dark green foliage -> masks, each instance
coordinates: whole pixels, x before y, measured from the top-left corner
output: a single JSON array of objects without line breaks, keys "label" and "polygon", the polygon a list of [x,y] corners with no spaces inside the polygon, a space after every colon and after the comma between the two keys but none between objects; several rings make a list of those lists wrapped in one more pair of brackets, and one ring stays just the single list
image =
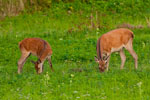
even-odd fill
[{"label": "dark green foliage", "polygon": [[[67,11],[78,12],[83,11],[85,12],[98,11],[103,14],[120,14],[136,16],[143,16],[143,12],[144,13],[150,14],[150,7],[149,9],[150,0],[122,0],[124,1],[120,0],[21,0],[22,2],[15,0],[16,1],[12,0],[8,1],[9,0],[2,0],[0,3],[1,3],[0,8],[0,15],[3,16],[13,16],[19,14],[19,13],[25,11],[23,12],[33,13],[39,11],[46,11],[49,9],[55,12],[52,13],[58,13],[63,11]],[[6,9],[8,8],[12,8],[10,10]],[[13,5],[13,9],[12,7]]]}]

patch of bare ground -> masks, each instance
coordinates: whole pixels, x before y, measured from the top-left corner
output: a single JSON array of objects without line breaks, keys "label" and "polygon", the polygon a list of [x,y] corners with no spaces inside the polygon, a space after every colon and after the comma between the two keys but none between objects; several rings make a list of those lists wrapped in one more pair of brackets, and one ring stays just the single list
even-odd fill
[{"label": "patch of bare ground", "polygon": [[141,29],[145,27],[142,25],[133,25],[128,23],[125,23],[117,25],[117,28],[122,28],[135,29]]}]

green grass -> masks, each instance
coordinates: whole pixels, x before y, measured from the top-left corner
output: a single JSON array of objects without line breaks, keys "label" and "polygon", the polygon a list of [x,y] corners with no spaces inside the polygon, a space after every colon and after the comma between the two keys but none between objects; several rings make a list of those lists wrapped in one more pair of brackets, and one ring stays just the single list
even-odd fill
[{"label": "green grass", "polygon": [[[150,55],[149,57],[150,51],[150,29],[146,27],[146,22],[144,17],[138,17],[134,18],[134,16],[117,15],[105,16],[100,15],[100,22],[105,28],[90,30],[84,25],[80,31],[75,25],[85,21],[89,21],[86,16],[80,16],[75,14],[69,15],[65,14],[61,14],[57,16],[52,16],[41,13],[36,13],[34,14],[26,14],[15,17],[10,18],[6,18],[5,20],[0,22],[0,100],[42,100],[104,100],[102,99],[111,100],[150,100]],[[104,33],[116,28],[117,25],[124,22],[130,23],[134,25],[142,24],[145,28],[141,29],[137,29],[131,30],[134,32],[135,36],[133,44],[134,45],[134,49],[138,56],[138,69],[134,71],[134,61],[130,54],[125,50],[127,58],[125,65],[123,70],[120,70],[120,65],[121,61],[118,53],[115,53],[111,55],[110,63],[108,72],[99,73],[98,66],[94,61],[94,57],[96,54],[96,43],[98,38]],[[23,68],[23,71],[21,75],[17,75],[17,62],[21,55],[18,46],[18,42],[27,37],[39,37],[49,42],[52,48],[53,52],[52,61],[55,72],[51,72],[47,61],[44,64],[44,71],[41,75],[37,75],[33,64],[29,61],[38,59],[36,57],[32,56],[28,59]],[[70,33],[67,30],[73,27],[77,30]],[[87,16],[91,15],[89,13]]]}]

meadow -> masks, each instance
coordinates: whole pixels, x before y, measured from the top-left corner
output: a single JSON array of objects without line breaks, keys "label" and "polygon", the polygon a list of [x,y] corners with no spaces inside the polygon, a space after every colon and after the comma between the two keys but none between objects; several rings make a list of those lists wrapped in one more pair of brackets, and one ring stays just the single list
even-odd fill
[{"label": "meadow", "polygon": [[[149,13],[138,14],[142,12],[140,12],[133,15],[128,13],[119,13],[111,14],[107,11],[102,13],[96,14],[96,11],[92,11],[93,17],[92,23],[100,26],[91,28],[90,18],[91,12],[72,12],[71,14],[66,11],[58,12],[54,14],[53,11],[48,11],[44,12],[39,12],[30,14],[26,13],[13,17],[7,17],[3,20],[0,21],[0,100],[68,100],[134,100],[150,100],[150,33],[150,29],[147,24],[148,24],[145,18],[149,18]],[[98,68],[98,64],[94,60],[94,56],[96,56],[96,47],[97,39],[103,34],[117,27],[118,25],[123,23],[129,23],[133,25],[142,25],[144,28],[137,28],[131,29],[134,33],[134,39],[133,43],[134,49],[138,56],[138,68],[136,71],[134,68],[134,61],[131,55],[125,50],[126,57],[127,57],[125,65],[123,70],[120,70],[121,59],[118,52],[112,54],[110,59],[109,70],[108,72],[100,73]],[[21,55],[18,45],[19,41],[28,37],[38,37],[43,39],[49,42],[51,46],[53,51],[52,60],[53,67],[55,71],[53,73],[50,69],[47,60],[44,64],[44,70],[42,74],[38,75],[35,70],[33,64],[29,61],[34,60],[36,62],[37,58],[31,55],[23,67],[23,73],[19,75],[17,73],[17,62]]]}]

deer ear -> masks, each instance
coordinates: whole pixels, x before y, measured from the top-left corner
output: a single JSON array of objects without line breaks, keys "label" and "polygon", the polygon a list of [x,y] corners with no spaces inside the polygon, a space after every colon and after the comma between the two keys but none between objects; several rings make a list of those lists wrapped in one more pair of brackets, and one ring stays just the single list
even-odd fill
[{"label": "deer ear", "polygon": [[95,55],[95,60],[98,64],[99,62],[99,61],[97,57]]},{"label": "deer ear", "polygon": [[36,64],[36,62],[32,60],[31,62],[34,64]]}]

